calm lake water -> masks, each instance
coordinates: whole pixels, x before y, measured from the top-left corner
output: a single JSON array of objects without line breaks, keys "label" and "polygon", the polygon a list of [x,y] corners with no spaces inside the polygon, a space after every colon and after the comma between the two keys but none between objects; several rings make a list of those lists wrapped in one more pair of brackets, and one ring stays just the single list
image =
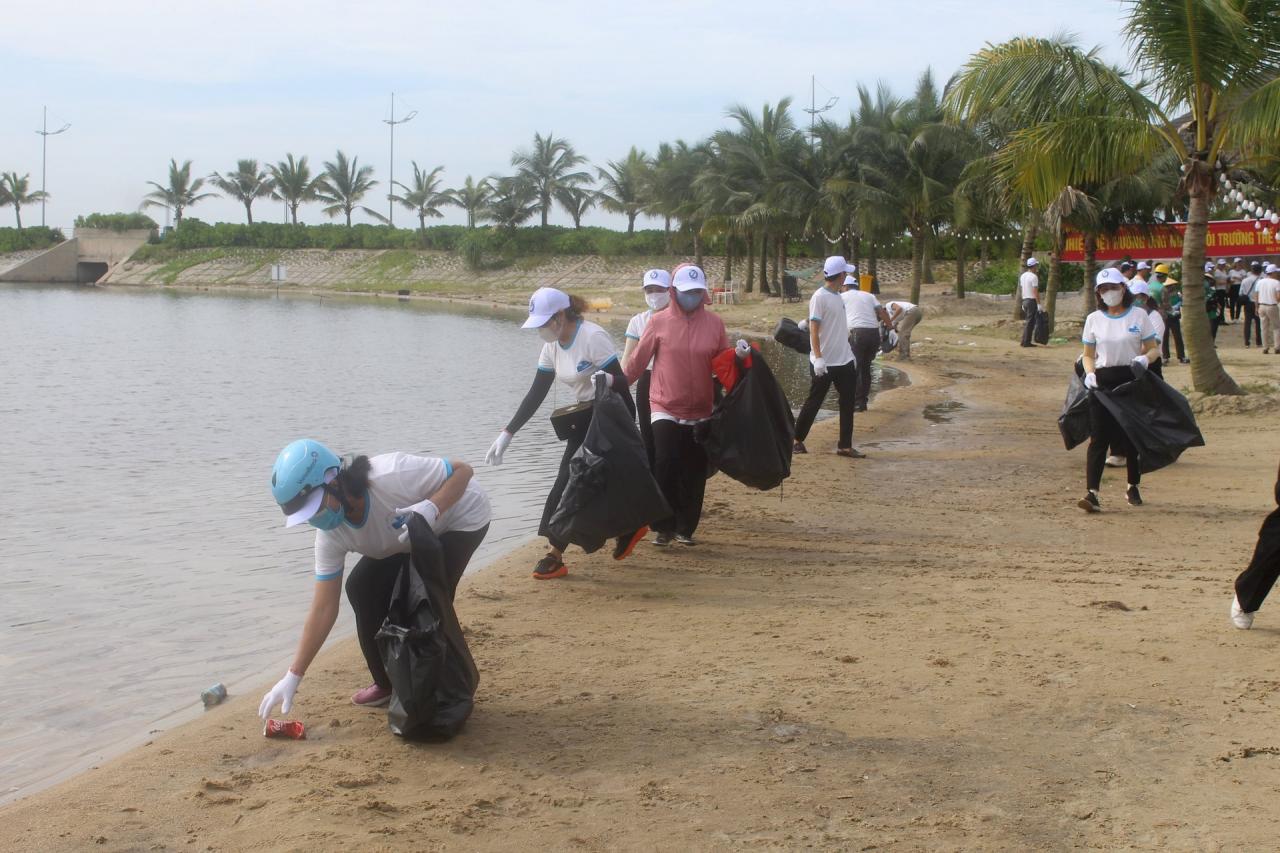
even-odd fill
[{"label": "calm lake water", "polygon": [[[483,566],[532,535],[560,453],[545,414],[568,398],[559,390],[513,442],[500,468],[483,467],[484,454],[530,384],[540,342],[513,321],[425,303],[0,285],[0,469],[7,474],[0,507],[0,802],[17,797],[199,707],[199,691],[218,680],[243,691],[284,669],[292,655],[310,597],[313,532],[305,526],[286,531],[269,492],[270,467],[281,446],[299,436],[319,438],[340,453],[421,452],[471,461],[494,504],[491,533],[472,567]],[[804,358],[769,343],[767,354],[797,406],[808,383]],[[350,633],[351,615],[345,604],[334,637]]]}]

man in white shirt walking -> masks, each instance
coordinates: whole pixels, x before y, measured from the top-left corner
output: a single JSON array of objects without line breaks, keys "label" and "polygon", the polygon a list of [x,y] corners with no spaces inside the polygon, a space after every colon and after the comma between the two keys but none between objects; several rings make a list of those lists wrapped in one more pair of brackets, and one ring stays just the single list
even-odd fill
[{"label": "man in white shirt walking", "polygon": [[1258,313],[1255,301],[1255,287],[1262,276],[1263,266],[1260,262],[1255,261],[1250,264],[1249,272],[1241,281],[1238,297],[1239,302],[1243,310],[1245,328],[1244,333],[1244,344],[1246,348],[1251,348],[1251,339],[1256,338],[1258,345],[1263,346],[1263,341]]},{"label": "man in white shirt walking", "polygon": [[1273,345],[1276,353],[1280,355],[1280,266],[1272,263],[1265,267],[1265,276],[1256,283],[1254,289],[1258,311],[1261,321],[1261,341],[1264,347],[1263,354],[1271,354]]},{"label": "man in white shirt walking", "polygon": [[1021,275],[1019,281],[1022,303],[1022,307],[1026,320],[1020,346],[1025,347],[1034,347],[1033,337],[1036,321],[1040,310],[1039,299],[1039,285],[1037,273],[1038,262],[1035,257],[1029,257],[1026,262],[1026,270]]},{"label": "man in white shirt walking", "polygon": [[888,316],[873,294],[859,290],[855,265],[848,265],[849,274],[844,278],[844,287],[841,298],[845,306],[850,345],[853,352],[858,383],[855,404],[855,411],[867,411],[871,378],[871,366],[879,351],[881,325],[888,325]]},{"label": "man in white shirt walking", "polygon": [[852,439],[857,379],[853,353],[849,345],[845,305],[839,294],[848,264],[842,256],[833,256],[826,259],[823,268],[824,283],[810,299],[808,323],[810,338],[811,388],[796,421],[794,453],[807,453],[804,443],[819,409],[832,385],[836,386],[839,399],[839,433],[836,454],[850,458],[865,458],[863,454],[852,447]]}]

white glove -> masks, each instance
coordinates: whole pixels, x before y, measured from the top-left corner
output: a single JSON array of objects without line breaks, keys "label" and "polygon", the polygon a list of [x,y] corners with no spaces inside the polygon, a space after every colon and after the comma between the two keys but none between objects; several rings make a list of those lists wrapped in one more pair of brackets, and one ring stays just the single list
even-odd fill
[{"label": "white glove", "polygon": [[279,703],[282,714],[288,714],[292,709],[294,697],[302,677],[296,674],[289,669],[286,673],[264,697],[259,708],[259,716],[265,720],[269,717],[274,707]]},{"label": "white glove", "polygon": [[439,517],[439,509],[433,502],[428,499],[404,508],[395,508],[396,517],[392,524],[393,528],[399,530],[399,541],[403,544],[407,544],[409,540],[408,522],[411,513],[416,513],[422,516],[433,529]]},{"label": "white glove", "polygon": [[1131,361],[1131,370],[1136,378],[1141,378],[1146,372],[1149,366],[1150,359],[1145,355],[1137,355]]},{"label": "white glove", "polygon": [[751,347],[747,341],[743,339],[739,339],[736,343],[735,350],[737,360],[745,360],[751,351]]},{"label": "white glove", "polygon": [[1098,386],[1096,374],[1092,372],[1085,374],[1083,384],[1088,389],[1097,389]]},{"label": "white glove", "polygon": [[613,375],[606,371],[597,371],[592,376],[593,383],[598,383],[603,382],[606,388],[612,388]]},{"label": "white glove", "polygon": [[808,330],[809,320],[806,318],[801,321],[797,324],[797,328],[804,330]]},{"label": "white glove", "polygon": [[511,441],[512,435],[504,429],[495,440],[486,455],[485,460],[486,464],[495,466],[502,464],[503,459],[503,455]]},{"label": "white glove", "polygon": [[821,377],[827,374],[828,368],[824,357],[816,357],[813,362],[813,368],[815,376]]}]

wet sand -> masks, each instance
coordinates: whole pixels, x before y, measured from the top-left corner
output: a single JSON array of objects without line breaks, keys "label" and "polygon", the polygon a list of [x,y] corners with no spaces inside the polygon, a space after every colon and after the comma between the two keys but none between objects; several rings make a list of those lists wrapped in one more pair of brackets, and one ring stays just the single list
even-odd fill
[{"label": "wet sand", "polygon": [[[457,605],[482,673],[477,709],[463,735],[446,744],[405,744],[387,733],[383,713],[355,709],[346,698],[368,678],[353,642],[323,652],[304,683],[296,711],[312,732],[305,742],[264,741],[255,713],[261,690],[240,697],[99,768],[0,811],[0,848],[44,850],[437,849],[1002,849],[1076,846],[1203,849],[1274,846],[1280,746],[1273,724],[1280,696],[1272,661],[1280,639],[1280,604],[1248,633],[1227,623],[1231,581],[1249,557],[1258,525],[1270,508],[1280,441],[1272,412],[1202,418],[1208,445],[1145,480],[1143,508],[1123,505],[1123,473],[1107,472],[1099,517],[1073,507],[1083,490],[1083,448],[1065,453],[1055,426],[1074,346],[1021,351],[1010,328],[993,328],[1003,310],[925,318],[909,387],[884,394],[857,420],[855,443],[871,456],[855,463],[832,456],[834,423],[819,423],[783,492],[755,493],[720,477],[711,482],[700,546],[662,551],[645,544],[626,562],[575,554],[567,580],[537,584],[527,575],[540,550],[531,545],[463,583]],[[1222,353],[1234,375],[1245,380],[1274,376],[1274,363],[1234,342],[1239,327],[1227,327]],[[1187,384],[1186,367],[1166,373],[1175,388]]]}]

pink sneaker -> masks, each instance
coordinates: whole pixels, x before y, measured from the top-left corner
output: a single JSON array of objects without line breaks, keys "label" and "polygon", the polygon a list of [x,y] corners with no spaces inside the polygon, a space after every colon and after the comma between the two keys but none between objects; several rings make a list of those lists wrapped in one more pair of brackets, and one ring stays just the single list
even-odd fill
[{"label": "pink sneaker", "polygon": [[355,693],[351,700],[354,705],[365,707],[381,707],[388,703],[392,694],[392,689],[379,686],[375,683]]}]

